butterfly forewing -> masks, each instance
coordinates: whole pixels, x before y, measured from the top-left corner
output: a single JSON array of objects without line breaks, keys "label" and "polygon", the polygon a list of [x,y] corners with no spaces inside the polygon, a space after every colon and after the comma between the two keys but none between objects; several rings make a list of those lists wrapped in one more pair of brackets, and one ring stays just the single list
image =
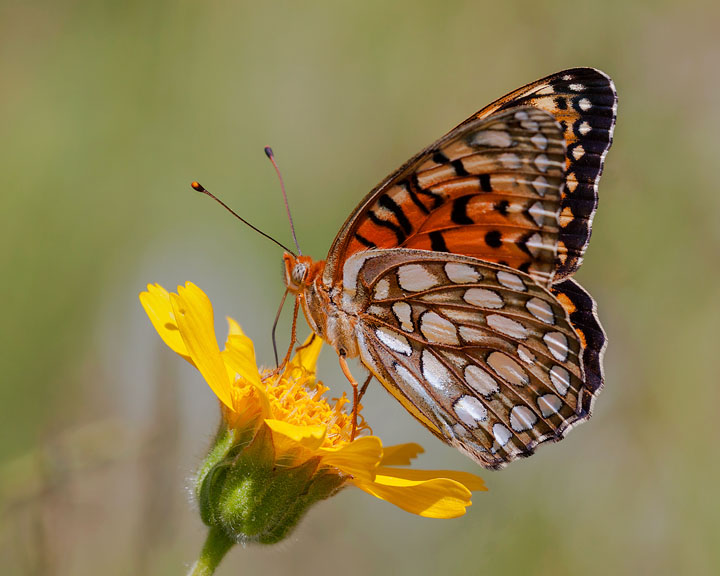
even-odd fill
[{"label": "butterfly forewing", "polygon": [[582,344],[569,322],[568,314],[558,300],[529,275],[471,258],[413,250],[397,249],[376,251],[369,255],[356,255],[353,259],[362,260],[357,276],[358,298],[365,303],[359,326],[361,357],[382,383],[431,430],[487,467],[497,468],[518,457],[529,455],[542,441],[559,439],[572,424],[588,416],[581,399],[590,393],[583,384]]},{"label": "butterfly forewing", "polygon": [[601,71],[590,68],[575,68],[556,73],[520,88],[488,105],[465,123],[470,123],[475,118],[486,118],[501,111],[530,106],[547,111],[560,123],[566,145],[566,183],[564,187],[560,222],[561,228],[556,267],[556,282],[572,275],[580,265],[591,235],[592,222],[598,203],[598,185],[603,168],[605,157],[612,143],[617,111],[617,95],[613,81]]},{"label": "butterfly forewing", "polygon": [[531,108],[520,108],[494,115],[487,119],[468,122],[419,155],[403,169],[373,192],[348,222],[330,250],[326,278],[332,278],[338,262],[367,249],[401,247],[462,254],[504,264],[530,273],[548,285],[552,280],[557,250],[561,191],[564,184],[565,144],[559,124],[546,112]]}]

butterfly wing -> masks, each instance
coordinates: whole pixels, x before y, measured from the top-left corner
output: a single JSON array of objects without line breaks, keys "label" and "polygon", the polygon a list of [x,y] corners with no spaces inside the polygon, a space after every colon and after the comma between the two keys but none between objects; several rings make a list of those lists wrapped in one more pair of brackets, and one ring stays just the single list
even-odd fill
[{"label": "butterfly wing", "polygon": [[[576,68],[557,73],[522,87],[489,105],[410,160],[371,191],[346,221],[330,249],[324,278],[327,284],[340,279],[343,262],[353,254],[371,248],[410,247],[469,255],[532,272],[533,260],[512,253],[523,249],[522,240],[530,237],[521,232],[517,221],[526,215],[535,220],[528,210],[536,205],[535,214],[551,212],[554,206],[558,176],[560,192],[559,220],[556,225],[552,216],[544,216],[558,228],[553,278],[556,282],[573,274],[580,264],[590,237],[592,220],[597,206],[597,188],[605,156],[611,144],[616,115],[617,97],[612,80],[600,71],[589,68]],[[538,147],[517,147],[512,138],[492,132],[494,139],[479,138],[482,146],[474,145],[469,135],[476,131],[483,134],[484,127],[477,120],[490,120],[500,114],[526,111],[528,107],[545,112],[560,124],[559,133],[544,129],[533,133],[535,118],[520,128],[526,131],[518,136],[525,141],[542,143],[542,136],[548,138],[550,154]],[[555,172],[550,177],[540,169],[546,158],[554,163],[557,138],[563,141],[565,170],[561,176]],[[515,169],[498,160],[506,152],[518,152],[522,165]],[[523,202],[513,191],[517,189],[525,194]],[[486,224],[484,229],[472,228],[481,222]],[[449,232],[437,223],[453,226]],[[541,192],[545,192],[553,198],[545,200]],[[505,220],[509,214],[515,221]],[[535,159],[540,166],[532,167]]]},{"label": "butterfly wing", "polygon": [[[486,467],[499,468],[516,458],[530,455],[539,443],[559,440],[574,425],[588,418],[592,400],[599,387],[586,379],[584,343],[571,324],[569,314],[562,302],[531,276],[509,268],[467,257],[417,250],[395,249],[371,251],[351,257],[346,268],[357,271],[346,276],[345,292],[361,306],[357,334],[361,360],[386,387],[420,421],[444,441],[455,446]],[[573,292],[565,288],[561,294]]]},{"label": "butterfly wing", "polygon": [[601,71],[591,68],[573,68],[556,73],[520,88],[497,100],[480,111],[472,118],[485,118],[500,111],[529,106],[547,111],[561,124],[566,145],[566,182],[563,191],[555,281],[558,282],[574,273],[579,267],[590,239],[593,218],[598,204],[598,185],[603,169],[605,157],[612,143],[617,111],[617,94],[613,81]]},{"label": "butterfly wing", "polygon": [[335,282],[342,276],[342,264],[352,255],[369,249],[398,247],[464,254],[499,263],[528,272],[547,285],[552,281],[559,237],[558,217],[561,206],[561,195],[564,184],[565,148],[561,127],[548,112],[532,108],[519,108],[468,121],[414,158],[366,198],[342,228],[329,253],[324,278],[326,285]]}]

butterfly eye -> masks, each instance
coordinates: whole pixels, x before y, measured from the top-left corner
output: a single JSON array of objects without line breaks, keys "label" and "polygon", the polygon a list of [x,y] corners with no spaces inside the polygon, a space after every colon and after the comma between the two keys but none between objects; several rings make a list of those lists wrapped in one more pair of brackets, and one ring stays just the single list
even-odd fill
[{"label": "butterfly eye", "polygon": [[307,268],[306,264],[302,263],[298,263],[293,267],[291,276],[294,283],[300,285],[304,280],[307,272]]}]

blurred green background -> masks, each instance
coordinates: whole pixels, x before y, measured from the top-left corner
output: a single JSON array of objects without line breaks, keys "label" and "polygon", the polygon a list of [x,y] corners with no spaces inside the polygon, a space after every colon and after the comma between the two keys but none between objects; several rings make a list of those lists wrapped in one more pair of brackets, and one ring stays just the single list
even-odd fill
[{"label": "blurred green background", "polygon": [[[210,294],[218,318],[233,314],[255,340],[260,360],[271,365],[270,328],[282,291],[280,251],[188,187],[196,178],[264,230],[291,241],[276,177],[261,148],[271,143],[284,173],[303,251],[322,259],[342,221],[362,196],[392,169],[485,104],[520,85],[563,68],[583,65],[601,68],[615,79],[620,98],[617,130],[600,189],[601,200],[588,257],[577,278],[595,295],[610,342],[606,360],[607,381],[593,419],[562,442],[501,472],[487,472],[433,438],[374,384],[366,399],[366,418],[386,442],[418,441],[428,449],[418,465],[482,472],[491,492],[476,495],[466,517],[450,521],[419,519],[353,489],[315,507],[290,539],[278,547],[234,549],[218,574],[240,574],[717,574],[720,566],[719,362],[720,198],[717,181],[720,85],[717,3],[706,2],[361,2],[7,1],[0,3],[1,152],[0,301],[0,554],[4,574],[77,575],[182,574],[198,553],[205,531],[187,496],[187,482],[216,428],[217,402],[199,376],[164,347],[138,304],[137,294],[150,281],[171,288],[190,279]],[[320,375],[338,393],[347,388],[332,351],[324,350]]]}]

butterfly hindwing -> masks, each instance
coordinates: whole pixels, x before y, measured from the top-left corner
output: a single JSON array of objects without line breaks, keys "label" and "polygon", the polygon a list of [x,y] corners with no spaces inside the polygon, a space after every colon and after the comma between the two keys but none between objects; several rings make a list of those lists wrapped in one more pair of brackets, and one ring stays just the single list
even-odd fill
[{"label": "butterfly hindwing", "polygon": [[586,387],[589,394],[583,401],[588,412],[592,409],[592,402],[604,384],[604,374],[602,362],[607,344],[606,335],[598,317],[596,304],[593,298],[574,279],[567,279],[552,286],[551,291],[569,315],[570,322],[581,341]]},{"label": "butterfly hindwing", "polygon": [[357,253],[370,249],[401,247],[463,254],[507,265],[527,272],[549,285],[554,275],[559,229],[558,220],[564,176],[565,145],[560,126],[549,113],[532,108],[518,108],[486,119],[470,121],[446,136],[419,155],[370,195],[342,229],[329,252],[326,279],[338,274],[337,264]]},{"label": "butterfly hindwing", "polygon": [[571,426],[589,416],[580,399],[591,394],[583,382],[582,345],[562,304],[532,277],[500,265],[486,263],[476,259],[418,250],[392,249],[358,254],[348,261],[349,268],[355,270],[356,300],[364,303],[358,326],[361,359],[382,383],[417,418],[442,439],[462,450],[486,467],[498,468],[518,457],[530,455],[539,443],[560,439]]},{"label": "butterfly hindwing", "polygon": [[602,173],[605,157],[612,143],[617,111],[617,95],[613,81],[601,71],[591,68],[575,68],[559,72],[522,87],[492,103],[476,114],[474,118],[486,118],[503,111],[530,106],[547,111],[561,124],[566,145],[566,183],[564,188],[560,218],[561,229],[557,256],[555,281],[559,281],[573,274],[580,266],[591,235],[593,218],[598,205],[598,185]]}]

